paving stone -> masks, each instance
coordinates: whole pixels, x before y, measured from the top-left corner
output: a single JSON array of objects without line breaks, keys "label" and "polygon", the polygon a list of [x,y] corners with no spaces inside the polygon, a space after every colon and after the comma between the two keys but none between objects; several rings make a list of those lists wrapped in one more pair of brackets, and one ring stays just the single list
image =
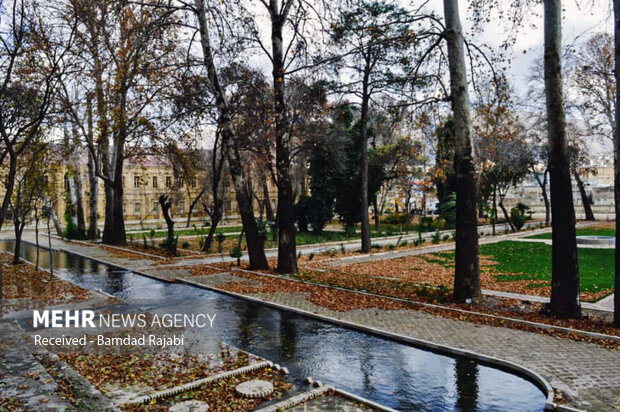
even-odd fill
[{"label": "paving stone", "polygon": [[205,402],[194,400],[189,400],[191,401],[186,401],[178,403],[172,406],[167,410],[170,412],[204,412],[209,409],[209,405]]},{"label": "paving stone", "polygon": [[347,399],[331,396],[324,396],[315,398],[308,401],[303,404],[287,409],[287,411],[296,412],[317,412],[330,411],[353,412],[367,411],[370,409],[361,407],[356,403]]},{"label": "paving stone", "polygon": [[15,323],[7,321],[0,321],[0,335],[2,339],[0,343],[0,394],[5,397],[18,399],[23,402],[26,410],[47,411],[53,411],[74,410],[72,404],[67,400],[59,396],[58,386],[52,377],[47,373],[45,369],[32,355],[21,339],[21,330]]}]

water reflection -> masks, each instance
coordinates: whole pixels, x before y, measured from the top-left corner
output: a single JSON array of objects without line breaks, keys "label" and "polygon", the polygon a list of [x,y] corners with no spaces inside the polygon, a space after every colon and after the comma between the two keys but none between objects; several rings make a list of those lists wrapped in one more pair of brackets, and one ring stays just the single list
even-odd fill
[{"label": "water reflection", "polygon": [[[545,399],[541,391],[531,383],[517,376],[461,358],[454,358],[433,353],[364,333],[332,325],[303,316],[181,284],[169,284],[104,265],[69,254],[55,252],[54,263],[57,275],[90,289],[100,289],[125,300],[139,302],[143,299],[160,299],[156,309],[181,311],[187,305],[199,306],[201,300],[215,305],[221,324],[220,340],[287,366],[293,375],[300,379],[309,376],[394,408],[405,411],[542,411]],[[34,258],[34,246],[23,245],[22,256],[26,259]],[[11,249],[10,242],[0,242],[0,249]]]},{"label": "water reflection", "polygon": [[478,368],[475,362],[464,358],[457,358],[455,364],[456,396],[456,407],[461,411],[477,411],[478,385]]}]

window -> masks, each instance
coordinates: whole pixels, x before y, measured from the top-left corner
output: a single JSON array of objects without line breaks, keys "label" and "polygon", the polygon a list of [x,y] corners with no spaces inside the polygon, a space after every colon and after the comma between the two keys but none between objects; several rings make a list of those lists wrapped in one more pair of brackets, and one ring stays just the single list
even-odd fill
[{"label": "window", "polygon": [[136,202],[135,204],[134,202],[134,211],[135,215],[140,215],[141,213],[141,204],[140,202]]},{"label": "window", "polygon": [[158,201],[154,201],[153,204],[153,213],[154,215],[158,215],[159,204]]},{"label": "window", "polygon": [[139,188],[140,186],[140,177],[136,175],[135,177],[134,175],[134,188]]},{"label": "window", "polygon": [[172,180],[171,176],[166,176],[166,188],[170,188],[172,185]]},{"label": "window", "polygon": [[182,199],[179,203],[179,213],[185,213],[185,201],[183,200]]},{"label": "window", "polygon": [[153,176],[152,178],[152,182],[153,188],[157,188],[158,187],[158,183],[157,176]]},{"label": "window", "polygon": [[65,175],[64,178],[64,187],[66,191],[69,191],[70,189],[70,184],[69,179],[67,175]]}]

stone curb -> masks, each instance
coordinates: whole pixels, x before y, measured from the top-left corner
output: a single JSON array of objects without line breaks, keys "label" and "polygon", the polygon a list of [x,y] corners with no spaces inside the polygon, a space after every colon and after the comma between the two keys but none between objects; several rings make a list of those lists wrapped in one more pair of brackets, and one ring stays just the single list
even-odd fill
[{"label": "stone curb", "polygon": [[73,239],[69,239],[63,238],[57,235],[51,235],[51,237],[60,240],[64,241],[68,243],[74,243],[82,245],[88,247],[101,247],[101,246],[117,250],[140,255],[147,257],[159,259],[164,260],[168,260],[161,256],[156,255],[124,248],[112,245],[106,245],[99,243],[90,242],[86,242],[81,240]]},{"label": "stone curb", "polygon": [[[52,250],[59,251],[74,255],[97,262],[103,264],[116,268],[121,269],[143,276],[151,278],[168,283],[174,283],[174,279],[169,279],[128,268],[121,266],[117,263],[108,262],[100,258],[94,257],[72,250],[67,249],[63,247],[53,247]],[[21,241],[26,244],[34,245],[35,244],[29,241],[23,240]],[[104,292],[99,289],[95,289],[96,292],[102,293],[107,296],[108,294]],[[48,249],[48,247],[39,246],[43,249]]]},{"label": "stone curb", "polygon": [[334,391],[340,394],[345,397],[355,401],[360,402],[366,405],[384,412],[398,412],[397,410],[377,403],[369,400],[365,398],[341,389],[335,388]]},{"label": "stone curb", "polygon": [[102,264],[121,269],[143,276],[155,279],[163,282],[170,283],[174,283],[174,279],[169,279],[136,270],[123,267],[116,263],[112,263],[99,258],[93,257],[71,250],[60,247],[55,250],[64,252],[70,254],[76,255],[83,258],[92,260]]},{"label": "stone curb", "polygon": [[315,398],[322,395],[329,390],[334,388],[328,386],[323,386],[296,395],[284,400],[268,406],[254,410],[257,412],[275,412],[290,408],[294,406]]},{"label": "stone curb", "polygon": [[94,246],[99,246],[116,250],[132,254],[135,254],[151,258],[162,260],[168,260],[167,258],[160,256],[143,252],[137,251],[116,246],[110,245],[105,245],[101,244],[103,245],[96,245]]},{"label": "stone curb", "polygon": [[283,280],[281,279],[337,290],[393,300],[395,301],[407,303],[424,307],[485,317],[504,321],[509,323],[534,327],[539,329],[543,329],[572,334],[576,334],[583,337],[620,342],[620,337],[616,336],[587,331],[523,320],[482,313],[478,312],[455,308],[446,307],[429,303],[420,302],[368,292],[352,289],[301,280],[286,276],[286,277],[236,268],[232,268],[233,273],[235,271],[273,278]]},{"label": "stone curb", "polygon": [[372,334],[378,336],[410,344],[416,347],[454,356],[455,355],[473,359],[486,364],[507,370],[532,382],[543,392],[546,398],[545,405],[545,410],[555,410],[557,405],[553,402],[554,398],[554,390],[547,380],[537,373],[526,367],[513,362],[457,348],[399,334],[348,321],[343,320],[279,304],[269,301],[215,288],[185,279],[177,278],[179,282],[258,303],[279,309],[296,313],[324,321],[329,323]]},{"label": "stone curb", "polygon": [[190,382],[160,391],[156,391],[133,400],[122,404],[121,406],[138,405],[147,403],[151,401],[176,395],[177,394],[194,389],[205,384],[218,380],[232,377],[251,372],[268,367],[273,366],[273,363],[269,361],[263,361],[261,362],[253,363],[244,367],[219,373],[205,378]]}]

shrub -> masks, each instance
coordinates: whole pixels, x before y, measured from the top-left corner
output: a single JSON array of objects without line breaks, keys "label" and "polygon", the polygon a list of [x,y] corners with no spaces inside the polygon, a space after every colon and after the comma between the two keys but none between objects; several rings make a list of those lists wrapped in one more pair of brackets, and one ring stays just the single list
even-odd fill
[{"label": "shrub", "polygon": [[432,238],[432,243],[434,244],[438,244],[440,241],[441,235],[439,230],[436,230],[433,235]]},{"label": "shrub", "polygon": [[315,234],[321,234],[327,222],[329,222],[333,216],[332,207],[330,202],[323,200],[316,196],[301,196],[298,202],[295,206],[295,215],[299,231],[304,232],[308,232],[308,225],[310,225]]},{"label": "shrub", "polygon": [[237,259],[237,266],[240,266],[240,258],[242,257],[242,253],[241,248],[237,247],[239,246],[235,246],[231,249],[230,254],[230,256]]},{"label": "shrub", "polygon": [[448,241],[450,237],[450,235],[446,234],[443,236],[443,240],[446,241]]},{"label": "shrub", "polygon": [[77,225],[73,218],[71,216],[70,211],[74,208],[70,205],[65,212],[64,216],[66,225],[62,233],[62,237],[69,239],[85,239],[85,233],[82,233],[78,230]]},{"label": "shrub", "polygon": [[216,241],[218,244],[218,253],[220,253],[220,255],[223,251],[223,243],[227,237],[222,233],[221,232],[216,235]]},{"label": "shrub", "polygon": [[381,219],[381,223],[388,224],[403,224],[407,223],[410,219],[410,215],[406,213],[400,213],[396,214],[391,214]]},{"label": "shrub", "polygon": [[184,249],[188,249],[190,247],[190,243],[186,241],[182,243],[182,248]]},{"label": "shrub", "polygon": [[167,250],[171,255],[176,256],[177,254],[178,236],[170,240],[166,238],[160,245],[163,249]]},{"label": "shrub", "polygon": [[447,223],[445,219],[441,218],[438,218],[432,222],[432,227],[437,230],[441,230],[445,228],[446,224]]},{"label": "shrub", "polygon": [[315,254],[316,253],[312,252],[308,255],[308,260],[311,261],[312,261],[315,256]]},{"label": "shrub", "polygon": [[[512,222],[518,232],[523,226],[524,226],[527,219],[525,215],[524,216],[525,211],[522,206],[520,209],[517,204],[517,207],[512,208],[510,213],[510,217]],[[528,206],[522,205],[526,207]]]}]

